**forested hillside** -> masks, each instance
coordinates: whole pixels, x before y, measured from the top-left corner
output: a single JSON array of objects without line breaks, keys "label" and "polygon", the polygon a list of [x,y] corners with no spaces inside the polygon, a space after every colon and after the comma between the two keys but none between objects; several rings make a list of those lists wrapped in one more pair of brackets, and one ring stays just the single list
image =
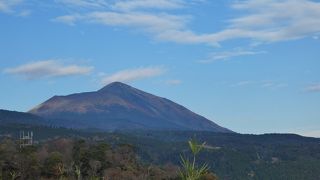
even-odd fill
[{"label": "forested hillside", "polygon": [[[47,170],[43,169],[45,165],[44,163],[46,158],[61,158],[64,162],[65,173],[70,174],[72,167],[75,168],[81,154],[92,160],[82,160],[93,163],[93,160],[101,169],[92,171],[92,167],[87,167],[83,166],[83,176],[87,174],[94,175],[94,173],[114,173],[120,176],[127,176],[138,178],[144,177],[153,173],[156,177],[173,178],[177,177],[177,170],[181,163],[180,155],[189,156],[191,155],[187,142],[190,138],[196,139],[200,142],[206,142],[205,148],[199,155],[198,159],[200,163],[208,163],[211,172],[214,172],[221,179],[306,179],[314,180],[320,178],[320,140],[316,138],[308,138],[292,134],[278,134],[252,135],[232,134],[191,131],[132,131],[107,133],[103,132],[71,130],[71,129],[37,126],[13,125],[0,126],[0,134],[4,135],[1,145],[2,149],[0,150],[2,167],[3,172],[7,171],[5,162],[20,162],[17,158],[21,156],[21,153],[31,153],[30,157],[36,158],[37,166],[41,167],[37,173],[46,177],[59,176],[59,173],[54,175],[46,174]],[[36,143],[34,147],[20,153],[18,149],[13,148],[14,140],[17,139],[18,133],[21,129],[26,130],[33,130]],[[75,156],[77,148],[81,153]],[[11,144],[11,148],[7,148],[7,143]],[[41,151],[45,156],[41,158]],[[116,160],[111,158],[121,158]],[[103,157],[107,159],[101,159]]]}]

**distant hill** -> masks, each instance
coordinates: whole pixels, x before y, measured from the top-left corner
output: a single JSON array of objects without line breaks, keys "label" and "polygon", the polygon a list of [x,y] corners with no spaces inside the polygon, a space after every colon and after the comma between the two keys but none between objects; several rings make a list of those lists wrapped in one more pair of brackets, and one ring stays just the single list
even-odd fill
[{"label": "distant hill", "polygon": [[74,128],[93,128],[107,130],[128,130],[132,129],[155,130],[187,130],[206,131],[230,133],[231,131],[218,125],[215,123],[193,112],[182,106],[167,99],[150,94],[132,87],[123,83],[118,82],[114,82],[97,91],[74,94],[63,96],[55,96],[29,111],[29,113],[45,118],[50,119],[53,124]]},{"label": "distant hill", "polygon": [[46,121],[42,118],[38,116],[28,113],[19,112],[15,111],[1,110],[0,108],[0,121],[1,125],[16,124],[27,124],[38,125],[42,125],[46,124]]}]

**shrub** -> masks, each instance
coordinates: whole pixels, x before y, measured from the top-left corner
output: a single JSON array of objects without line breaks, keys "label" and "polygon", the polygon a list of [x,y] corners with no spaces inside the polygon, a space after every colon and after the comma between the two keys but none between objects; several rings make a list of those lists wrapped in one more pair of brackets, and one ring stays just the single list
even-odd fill
[{"label": "shrub", "polygon": [[196,164],[196,157],[199,152],[204,148],[205,142],[201,144],[198,144],[196,140],[193,139],[188,141],[188,144],[193,156],[191,161],[189,158],[188,158],[181,156],[181,162],[182,168],[179,169],[179,173],[182,180],[193,180],[208,179],[208,176],[210,176],[210,179],[216,179],[216,176],[214,175],[210,175],[213,173],[209,173],[209,169],[208,164],[205,163],[201,165],[200,166]]}]

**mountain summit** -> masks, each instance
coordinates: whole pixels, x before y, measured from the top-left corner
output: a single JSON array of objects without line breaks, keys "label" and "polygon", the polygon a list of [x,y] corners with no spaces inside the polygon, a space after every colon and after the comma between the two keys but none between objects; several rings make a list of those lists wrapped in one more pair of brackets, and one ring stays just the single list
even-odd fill
[{"label": "mountain summit", "polygon": [[186,108],[167,99],[156,96],[142,91],[120,82],[114,82],[97,91],[73,94],[65,96],[55,96],[29,111],[30,113],[50,119],[52,123],[62,126],[76,128],[93,128],[105,130],[124,130],[133,129],[156,130],[201,130],[219,132],[233,132],[225,128],[219,126],[213,122],[201,116],[194,113]]}]

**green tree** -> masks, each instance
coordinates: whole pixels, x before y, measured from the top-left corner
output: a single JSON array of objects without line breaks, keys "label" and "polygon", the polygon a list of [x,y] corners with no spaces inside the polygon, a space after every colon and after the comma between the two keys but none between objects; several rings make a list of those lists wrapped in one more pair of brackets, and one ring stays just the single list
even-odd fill
[{"label": "green tree", "polygon": [[90,160],[91,156],[88,145],[84,140],[80,140],[75,142],[72,152],[72,154],[74,162],[74,169],[78,168],[76,167],[81,168],[76,172],[80,172],[81,174],[81,178],[88,178],[88,177],[90,174],[91,167],[90,166]]},{"label": "green tree", "polygon": [[104,170],[108,167],[109,163],[106,159],[106,153],[108,149],[110,149],[109,145],[103,142],[101,142],[94,146],[90,146],[90,150],[89,148],[90,154],[90,160],[89,162],[91,169],[90,175],[92,176],[103,177]]},{"label": "green tree", "polygon": [[33,146],[26,146],[28,147],[21,148],[18,154],[19,167],[21,175],[21,179],[37,179],[40,177],[40,173],[39,168],[40,170],[40,165],[38,159],[37,160],[36,150],[37,148]]},{"label": "green tree", "polygon": [[45,160],[44,165],[44,174],[49,177],[52,178],[62,178],[64,174],[64,166],[61,153],[57,152],[54,152],[49,155],[49,157]]}]

